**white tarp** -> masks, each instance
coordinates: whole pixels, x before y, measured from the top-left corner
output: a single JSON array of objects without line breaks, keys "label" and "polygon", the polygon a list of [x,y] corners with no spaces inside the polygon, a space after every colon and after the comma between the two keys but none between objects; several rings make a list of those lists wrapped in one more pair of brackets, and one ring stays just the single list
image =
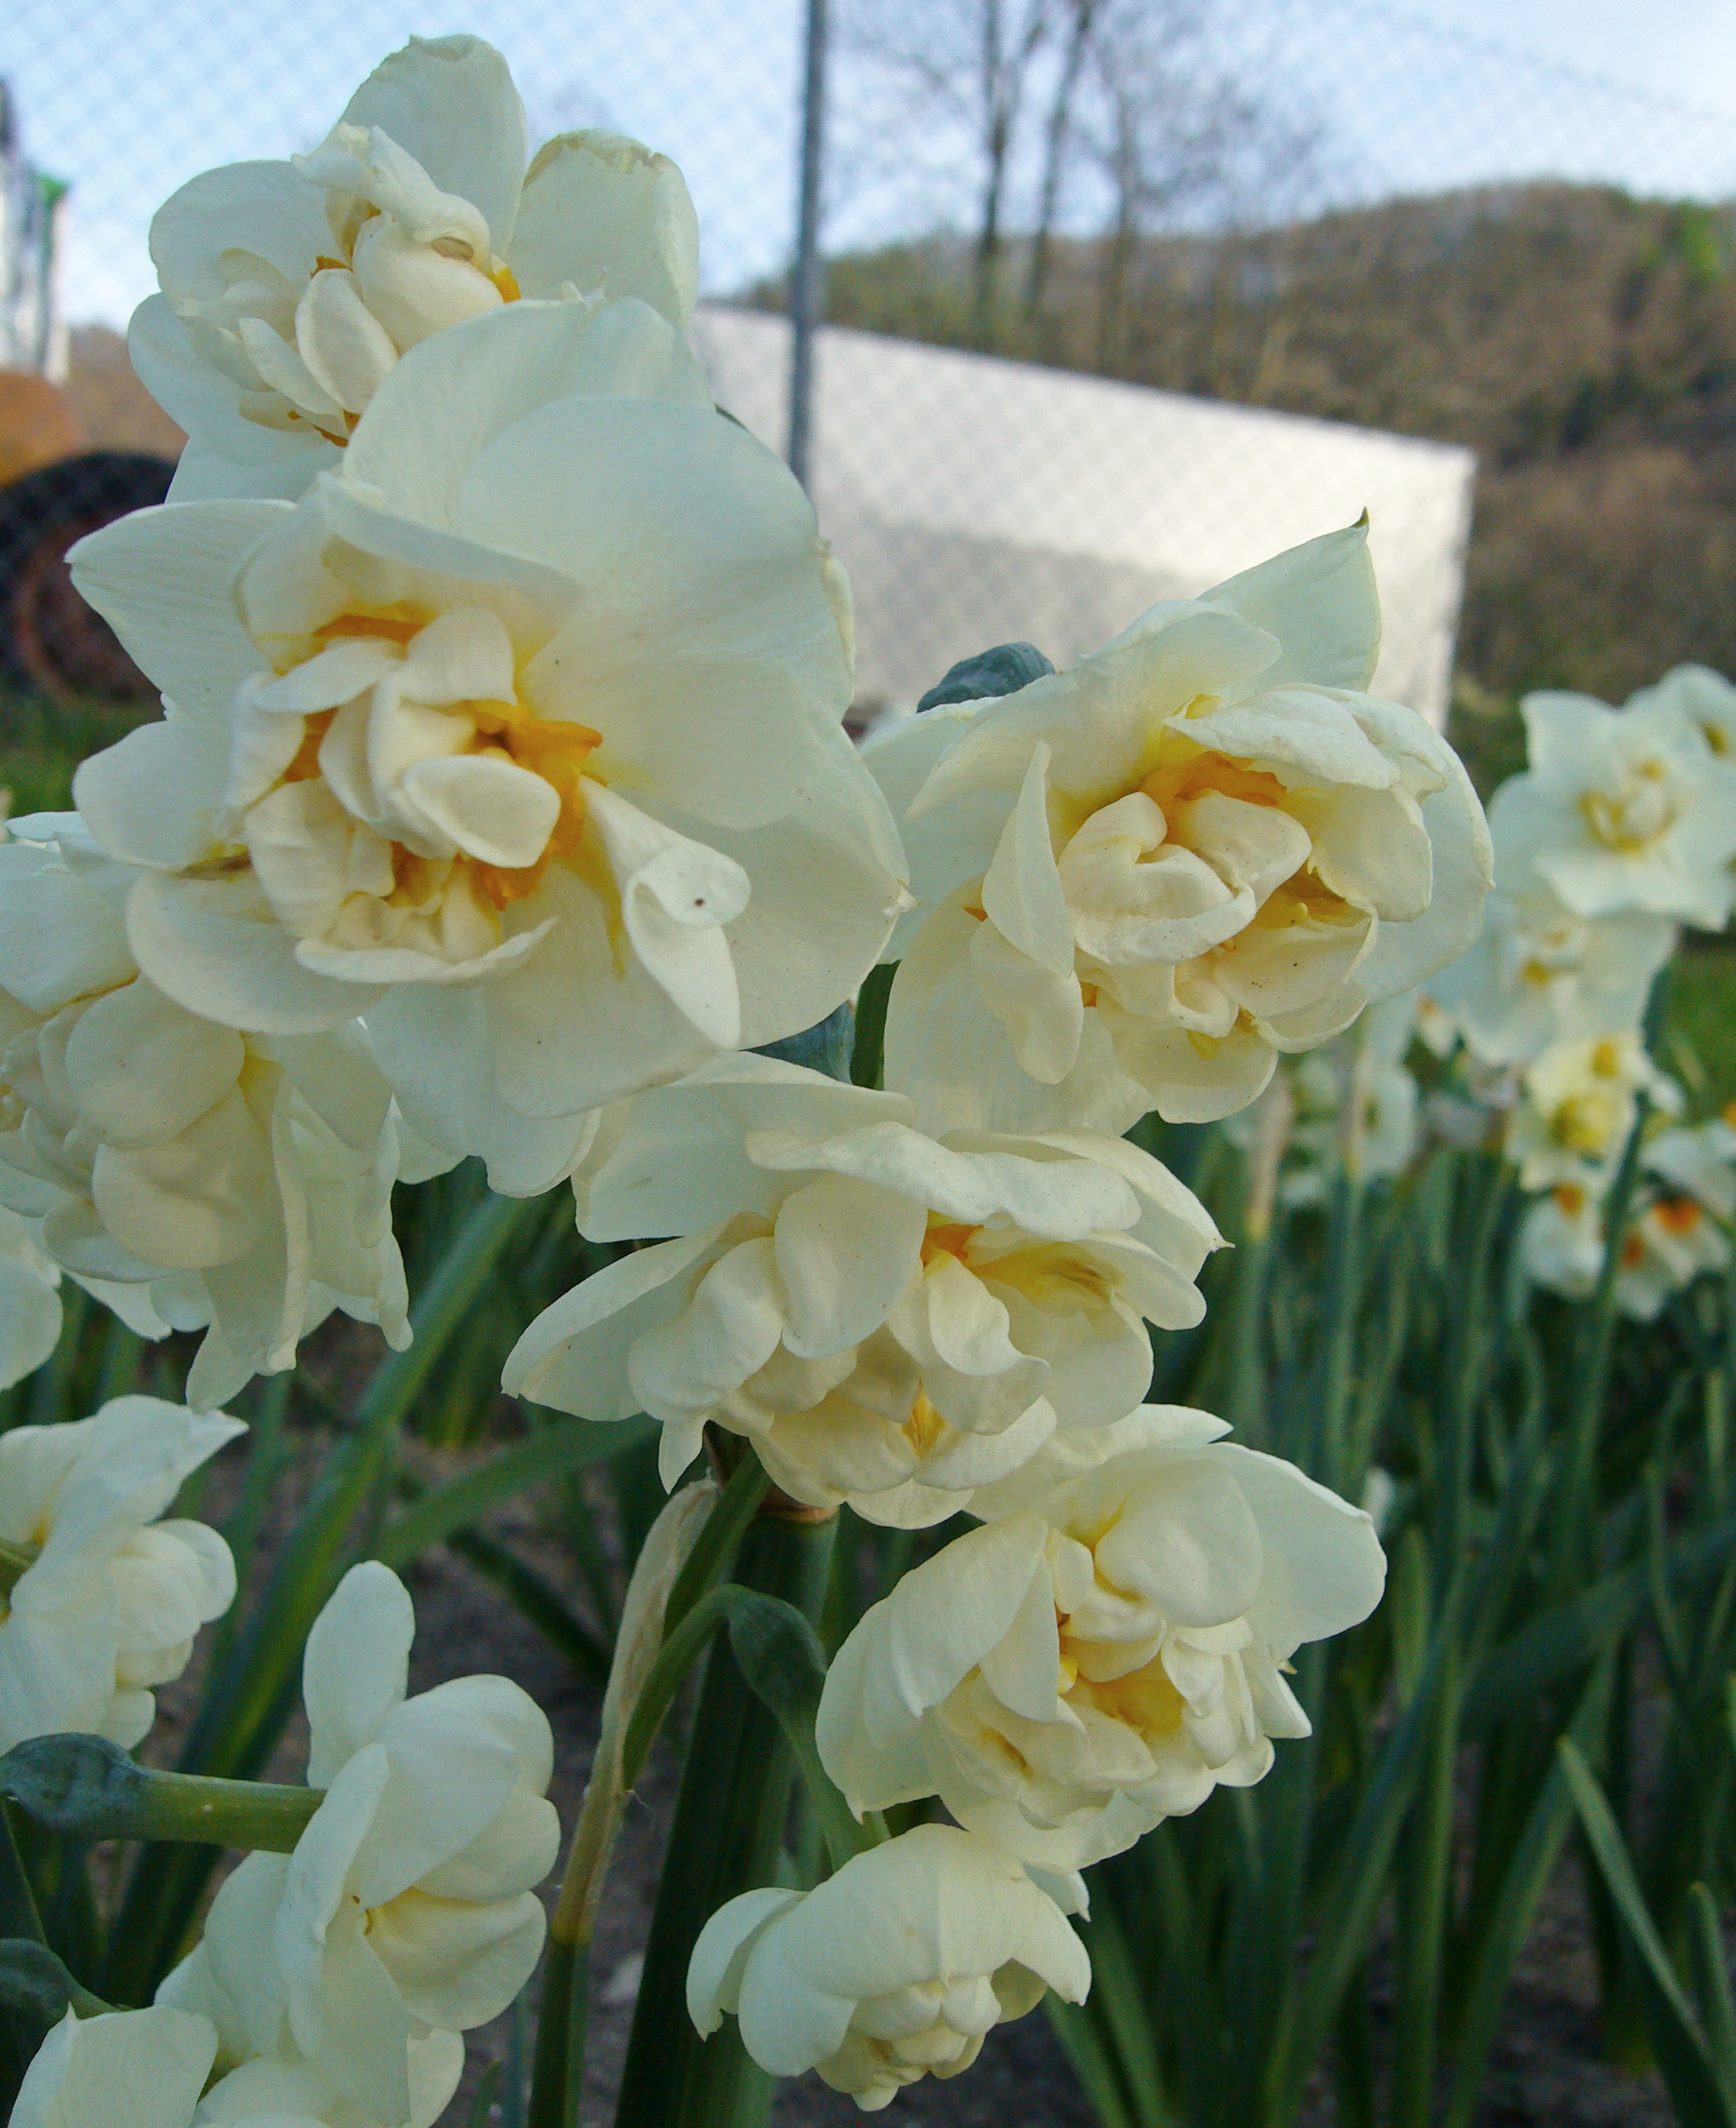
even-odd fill
[{"label": "white tarp", "polygon": [[[860,702],[909,705],[958,659],[1005,639],[1027,639],[1061,666],[1108,639],[1156,600],[1191,596],[1286,548],[1368,513],[1386,625],[1376,691],[1444,720],[1475,463],[1467,450],[1304,417],[1182,397],[1107,380],[828,326],[817,347],[813,486],[820,525],[850,572],[856,596]],[[720,404],[780,451],[786,433],[790,330],[782,318],[709,306],[695,315],[692,337]]]}]

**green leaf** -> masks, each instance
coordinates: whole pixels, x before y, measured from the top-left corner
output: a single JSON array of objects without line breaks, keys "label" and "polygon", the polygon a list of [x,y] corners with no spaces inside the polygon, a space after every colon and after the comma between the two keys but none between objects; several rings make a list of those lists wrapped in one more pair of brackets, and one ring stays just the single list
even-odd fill
[{"label": "green leaf", "polygon": [[1725,2083],[1736,2069],[1736,1998],[1733,1993],[1718,1907],[1706,1885],[1696,1881],[1688,1891],[1688,1945],[1696,1997],[1713,2059],[1723,2067]]},{"label": "green leaf", "polygon": [[861,986],[855,1007],[855,1033],[850,1062],[850,1079],[858,1085],[878,1090],[883,1080],[884,1034],[890,990],[899,964],[889,962],[871,970]]},{"label": "green leaf", "polygon": [[750,1451],[744,1455],[727,1480],[669,1594],[663,1617],[663,1633],[669,1637],[695,1605],[725,1573],[769,1488],[769,1478],[757,1457]]},{"label": "green leaf", "polygon": [[1647,2030],[1677,2118],[1687,2128],[1732,2128],[1736,2122],[1736,2102],[1710,2050],[1644,1902],[1629,1855],[1600,1785],[1572,1739],[1562,1736],[1556,1749],[1591,1850],[1629,1943],[1638,1955]]},{"label": "green leaf", "polygon": [[372,1556],[390,1566],[400,1568],[478,1520],[516,1494],[625,1453],[657,1433],[654,1422],[642,1417],[616,1423],[600,1423],[568,1417],[546,1425],[481,1464],[424,1493],[378,1537]]},{"label": "green leaf", "polygon": [[730,1587],[716,1592],[727,1607],[731,1648],[740,1671],[759,1698],[774,1714],[789,1744],[836,1868],[886,1839],[886,1827],[878,1812],[867,1813],[859,1825],[818,1757],[814,1727],[828,1669],[823,1647],[806,1616],[786,1601],[759,1592]]},{"label": "green leaf", "polygon": [[[1504,1861],[1498,1892],[1471,1950],[1457,2035],[1453,2083],[1444,2128],[1469,2128],[1482,2101],[1484,2069],[1498,2028],[1509,1975],[1529,1934],[1533,1916],[1553,1873],[1574,1813],[1563,1771],[1558,1759],[1542,1785],[1520,1836]],[[1598,1733],[1607,1716],[1612,1665],[1600,1665],[1575,1712],[1570,1734],[1581,1740]]]},{"label": "green leaf", "polygon": [[106,2012],[112,2007],[84,1988],[71,1976],[60,1959],[42,1943],[26,1939],[0,1939],[0,2006],[30,2023],[45,2029],[62,2021],[69,2005],[82,2019]]},{"label": "green leaf", "polygon": [[319,1790],[182,1774],[140,1767],[121,1747],[104,1738],[81,1732],[30,1738],[0,1758],[0,1793],[52,1831],[83,1841],[110,1838],[194,1841],[240,1849],[291,1852],[323,1798]]},{"label": "green leaf", "polygon": [[[1654,1582],[1644,1563],[1606,1576],[1579,1594],[1539,1613],[1496,1649],[1480,1667],[1466,1700],[1463,1726],[1467,1736],[1475,1737],[1519,1706],[1532,1703],[1544,1691],[1585,1667],[1637,1622],[1653,1602]],[[1736,1517],[1712,1529],[1682,1540],[1672,1547],[1663,1565],[1666,1584],[1677,1594],[1689,1590],[1714,1571],[1736,1547]]]},{"label": "green leaf", "polygon": [[760,1047],[752,1052],[795,1064],[848,1083],[854,1026],[853,1008],[845,1001],[816,1025]]}]

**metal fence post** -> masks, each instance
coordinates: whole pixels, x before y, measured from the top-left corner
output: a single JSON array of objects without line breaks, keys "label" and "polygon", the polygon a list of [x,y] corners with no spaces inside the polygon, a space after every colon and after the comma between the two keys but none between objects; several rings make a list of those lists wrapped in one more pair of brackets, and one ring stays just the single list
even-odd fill
[{"label": "metal fence post", "polygon": [[819,240],[823,171],[826,48],[826,0],[807,0],[797,242],[789,293],[792,339],[787,462],[798,479],[809,487],[812,423],[815,335],[824,310],[825,273]]}]

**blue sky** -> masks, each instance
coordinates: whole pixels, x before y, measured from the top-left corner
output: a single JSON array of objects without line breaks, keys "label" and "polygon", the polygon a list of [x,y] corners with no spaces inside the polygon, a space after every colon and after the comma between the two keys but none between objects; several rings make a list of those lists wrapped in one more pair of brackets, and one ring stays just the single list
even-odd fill
[{"label": "blue sky", "polygon": [[[267,11],[254,0],[221,11],[206,0],[9,0],[0,21],[0,70],[13,81],[33,159],[74,186],[64,293],[72,317],[120,320],[151,284],[144,238],[151,209],[178,183],[212,164],[312,146],[370,65],[407,35],[470,27],[500,45],[514,64],[536,133],[604,121],[665,147],[684,167],[701,214],[706,283],[723,290],[779,265],[792,217],[799,0],[475,0],[427,8],[392,0],[305,0]],[[1239,0],[1225,18],[1261,24],[1262,50],[1282,97],[1330,139],[1334,185],[1346,197],[1543,172],[1613,179],[1645,191],[1736,197],[1736,9],[1726,0],[1444,0],[1415,9],[1368,0]],[[942,132],[914,144],[877,123],[872,81],[846,56],[834,80],[848,152],[831,203],[832,240],[863,241],[964,213],[960,157]]]}]

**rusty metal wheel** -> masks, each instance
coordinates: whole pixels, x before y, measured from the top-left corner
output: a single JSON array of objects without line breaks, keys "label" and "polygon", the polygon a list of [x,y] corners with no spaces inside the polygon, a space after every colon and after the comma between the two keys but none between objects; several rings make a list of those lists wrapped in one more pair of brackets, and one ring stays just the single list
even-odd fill
[{"label": "rusty metal wheel", "polygon": [[64,556],[77,539],[134,510],[162,501],[174,471],[168,463],[141,454],[92,453],[54,463],[0,492],[0,660],[16,678],[60,703],[83,695],[132,701],[150,696],[152,687],[107,626],[74,590]]}]

